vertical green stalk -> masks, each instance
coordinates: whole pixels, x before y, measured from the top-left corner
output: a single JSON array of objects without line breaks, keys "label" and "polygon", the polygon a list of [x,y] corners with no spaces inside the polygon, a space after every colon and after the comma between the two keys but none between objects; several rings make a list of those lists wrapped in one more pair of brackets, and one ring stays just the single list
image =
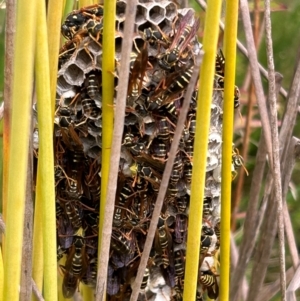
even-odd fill
[{"label": "vertical green stalk", "polygon": [[56,93],[57,76],[58,68],[58,59],[60,40],[60,33],[61,21],[63,10],[63,1],[59,0],[48,0],[47,20],[48,34],[49,59],[50,73],[51,95],[51,103],[52,117],[54,118],[55,99]]},{"label": "vertical green stalk", "polygon": [[36,60],[36,86],[38,105],[39,146],[39,174],[38,183],[42,206],[43,218],[43,239],[45,243],[43,244],[44,264],[44,294],[45,300],[49,300],[53,301],[57,300],[57,264],[56,253],[57,249],[56,244],[56,223],[55,200],[54,166],[53,143],[53,118],[52,113],[53,107],[51,101],[51,93],[48,48],[47,34],[46,9],[44,2],[38,5],[37,18],[37,25]]},{"label": "vertical green stalk", "polygon": [[66,0],[65,3],[63,11],[63,16],[62,21],[64,21],[67,15],[73,10],[74,4],[74,0]]},{"label": "vertical green stalk", "polygon": [[79,0],[79,8],[86,7],[84,6],[89,6],[93,4],[93,0]]},{"label": "vertical green stalk", "polygon": [[[44,272],[43,266],[44,262],[43,249],[43,220],[42,197],[41,192],[42,186],[38,183],[41,181],[37,177],[36,191],[35,206],[34,215],[33,238],[33,242],[32,265],[32,277],[36,284],[39,291],[42,291],[43,285],[43,270]],[[37,300],[33,294],[32,300]],[[37,168],[41,169],[40,163]],[[42,172],[39,169],[38,175]]]},{"label": "vertical green stalk", "polygon": [[109,1],[105,1],[104,6],[104,10],[105,12],[103,20],[103,43],[102,66],[102,89],[103,93],[102,98],[102,146],[101,189],[101,193],[99,231],[99,247],[101,246],[102,228],[103,224],[106,201],[108,182],[109,166],[111,150],[111,146],[113,131],[113,122],[114,114],[113,110],[114,88],[114,75],[113,75],[115,64],[115,24],[116,4],[116,0],[111,0]]},{"label": "vertical green stalk", "polygon": [[[3,300],[7,300],[14,301],[19,300],[19,286],[21,267],[22,241],[24,216],[25,197],[27,169],[29,136],[30,126],[31,107],[33,76],[34,54],[36,19],[36,1],[32,1],[29,6],[27,1],[19,0],[17,4],[17,20],[16,25],[15,48],[12,102],[13,104],[11,126],[11,131],[9,155],[7,216],[6,223],[6,250],[4,260],[4,277]],[[26,26],[24,26],[24,14],[26,17]]]},{"label": "vertical green stalk", "polygon": [[223,128],[222,162],[221,205],[221,232],[220,273],[220,300],[229,300],[229,289],[230,267],[230,231],[231,209],[231,178],[232,150],[233,127],[234,115],[234,93],[235,77],[236,55],[237,30],[238,12],[238,0],[226,1],[226,9],[225,32],[224,38],[225,40],[225,56],[226,60],[225,69],[226,78],[225,82],[224,99]]},{"label": "vertical green stalk", "polygon": [[185,282],[183,296],[183,301],[195,300],[196,295],[198,271],[199,266],[200,241],[202,225],[203,199],[205,183],[208,140],[210,121],[211,102],[213,90],[213,83],[215,71],[215,62],[217,41],[219,32],[218,24],[221,10],[221,0],[210,0],[208,1],[203,40],[203,46],[204,54],[203,63],[201,67],[199,84],[198,101],[196,119],[197,124],[194,145],[194,152],[191,188],[190,210],[188,226],[185,278]]}]

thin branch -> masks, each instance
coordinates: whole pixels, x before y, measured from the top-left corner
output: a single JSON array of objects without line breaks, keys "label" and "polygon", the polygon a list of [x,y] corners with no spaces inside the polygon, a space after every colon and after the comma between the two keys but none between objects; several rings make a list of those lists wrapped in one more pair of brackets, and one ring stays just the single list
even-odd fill
[{"label": "thin branch", "polygon": [[240,247],[238,263],[233,273],[232,277],[230,293],[230,300],[239,300],[235,298],[238,296],[239,288],[241,287],[242,281],[246,271],[246,267],[254,248],[254,244],[256,233],[257,224],[258,220],[258,205],[261,187],[263,180],[264,173],[266,160],[266,153],[265,146],[264,137],[265,136],[261,135],[258,147],[254,170],[253,173],[251,185],[248,205],[247,212],[244,224],[244,233],[242,242]]},{"label": "thin branch", "polygon": [[295,126],[298,113],[297,109],[300,104],[300,58],[298,58],[296,70],[294,76],[291,87],[289,91],[289,96],[287,102],[286,111],[283,118],[281,126],[279,138],[280,144],[283,148],[283,151],[281,148],[283,158],[285,159],[287,155],[286,154],[288,151],[289,147],[288,145],[291,140],[293,130]]},{"label": "thin branch", "polygon": [[[277,279],[274,283],[267,285],[261,290],[259,294],[258,301],[262,301],[271,300],[272,296],[273,297],[279,292],[280,288],[280,279]],[[288,282],[291,280],[294,274],[294,271],[293,266],[286,271],[287,281]]]},{"label": "thin branch", "polygon": [[[274,190],[273,189],[270,197],[269,193],[265,193],[265,202],[267,205],[265,212],[269,214],[262,213],[261,216],[265,216],[265,220],[260,232],[261,237],[255,253],[253,261],[254,261],[251,275],[251,279],[249,287],[249,293],[247,301],[256,301],[259,296],[259,292],[262,286],[266,273],[271,252],[272,247],[274,243],[275,238],[277,231],[277,221],[275,218],[277,209],[276,204],[274,197]],[[272,187],[273,183],[272,178],[269,182],[270,184],[267,189],[272,190],[268,188]]]},{"label": "thin branch", "polygon": [[265,20],[266,42],[267,57],[269,76],[269,94],[270,116],[271,133],[272,137],[273,155],[273,177],[275,192],[275,197],[277,204],[277,220],[279,240],[279,252],[280,268],[281,288],[281,292],[282,300],[285,301],[286,299],[286,289],[285,258],[284,229],[282,198],[281,173],[280,166],[280,154],[279,147],[280,147],[278,135],[277,108],[276,86],[275,73],[274,61],[273,56],[273,50],[272,31],[270,11],[270,0],[265,0]]},{"label": "thin branch", "polygon": [[[249,58],[248,50],[246,48],[238,39],[237,44],[238,48],[241,52],[246,58]],[[259,71],[260,71],[264,78],[268,79],[268,73],[266,69],[260,64],[258,64]],[[196,1],[201,7],[205,12],[207,5],[205,1],[203,0],[196,0]],[[281,87],[280,90],[280,94],[285,98],[287,98],[288,94],[286,90],[285,89]],[[219,21],[219,25],[221,30],[222,30],[223,32],[225,27],[223,22],[221,21]]]},{"label": "thin branch", "polygon": [[34,280],[32,278],[31,286],[32,284],[32,291],[38,301],[44,301],[44,299],[41,293],[38,289],[36,284]]},{"label": "thin branch", "polygon": [[[230,252],[231,256],[230,255],[231,262],[231,266],[233,270],[235,269],[238,263],[239,253],[239,251],[232,233],[230,236],[230,242],[231,248]],[[239,296],[238,300],[246,300],[246,299],[248,292],[249,287],[247,282],[246,277],[243,277],[241,292],[241,296]]]},{"label": "thin branch", "polygon": [[126,20],[124,30],[124,36],[122,44],[122,50],[121,54],[122,58],[122,63],[120,68],[119,83],[119,88],[117,96],[115,112],[114,127],[111,155],[110,161],[109,180],[108,179],[109,187],[107,191],[107,198],[105,210],[105,217],[103,223],[103,228],[101,246],[98,263],[98,271],[96,291],[96,296],[95,300],[99,301],[103,300],[105,296],[108,264],[112,227],[115,197],[117,185],[117,178],[119,166],[119,160],[115,158],[120,158],[121,146],[124,124],[126,101],[128,83],[130,59],[130,53],[132,48],[132,44],[135,16],[136,14],[137,0],[128,1],[126,8],[125,18]]},{"label": "thin branch", "polygon": [[300,267],[299,265],[287,289],[287,300],[290,301],[296,301],[295,291],[300,287]]},{"label": "thin branch", "polygon": [[297,159],[299,159],[300,149],[300,140],[294,137],[293,137],[288,150],[286,162],[282,173],[284,176],[282,182],[282,192],[283,200],[285,200],[283,204],[283,215],[286,235],[289,248],[294,269],[298,268],[299,262],[299,256],[294,233],[290,217],[287,206],[286,199],[289,188],[289,185],[294,167]]},{"label": "thin branch", "polygon": [[273,160],[272,149],[271,132],[268,113],[267,112],[266,103],[260,75],[258,65],[257,55],[253,38],[253,34],[251,24],[250,14],[249,12],[248,1],[240,0],[240,7],[246,40],[247,44],[249,60],[252,74],[253,83],[255,87],[256,97],[261,118],[261,121],[263,129],[263,133],[265,137],[267,152],[271,163],[270,166],[273,167],[272,160]]},{"label": "thin branch", "polygon": [[28,162],[27,173],[26,196],[25,204],[24,225],[23,239],[22,258],[21,282],[20,289],[20,301],[26,301],[31,299],[32,289],[32,248],[33,226],[33,193],[32,189],[33,185],[33,158],[32,135],[30,135],[29,140],[29,147]]},{"label": "thin branch", "polygon": [[202,59],[203,53],[202,51],[196,60],[193,74],[190,80],[180,112],[180,113],[176,128],[171,146],[167,163],[166,164],[162,179],[157,198],[153,212],[152,217],[140,262],[137,275],[134,282],[132,286],[132,292],[131,296],[130,301],[135,301],[137,300],[144,273],[146,267],[153,242],[161,210],[164,200],[165,196],[168,186],[169,180],[173,167],[174,162],[178,148],[179,143],[185,123],[191,97],[195,87],[196,82],[198,75],[200,63]]}]

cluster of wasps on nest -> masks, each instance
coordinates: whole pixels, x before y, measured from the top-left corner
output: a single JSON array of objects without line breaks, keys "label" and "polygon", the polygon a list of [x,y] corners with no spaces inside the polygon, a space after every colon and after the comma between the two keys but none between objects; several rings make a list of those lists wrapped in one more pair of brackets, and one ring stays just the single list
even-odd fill
[{"label": "cluster of wasps on nest", "polygon": [[[183,98],[194,68],[194,58],[201,47],[196,38],[199,23],[191,9],[177,11],[172,5],[173,16],[168,30],[149,21],[137,28],[132,50],[124,131],[113,222],[107,284],[107,300],[130,300],[131,284],[136,275],[165,165],[167,160]],[[97,275],[98,234],[101,164],[102,103],[101,70],[97,64],[101,54],[104,10],[102,5],[94,5],[70,12],[61,28],[62,34],[67,40],[61,49],[59,59],[60,77],[58,81],[55,121],[55,165],[58,260],[65,256],[65,265],[59,265],[63,278],[62,292],[66,298],[71,298],[78,288],[79,282],[95,288]],[[190,106],[158,224],[152,249],[141,287],[139,300],[182,300],[191,178],[192,174],[198,86],[196,86],[190,102]],[[205,193],[197,295],[196,300],[204,300],[206,295],[212,299],[218,298],[218,280],[213,257],[220,245],[220,222],[215,194]],[[224,87],[225,60],[221,51],[217,54],[216,63],[215,92],[221,94]],[[221,128],[222,108],[214,104],[215,122],[212,126]],[[211,140],[216,154],[220,152],[221,135],[214,131]],[[237,150],[233,149],[233,175],[243,161]],[[125,2],[117,2],[117,16],[122,19]],[[122,33],[116,32],[116,48],[120,48]],[[239,92],[235,87],[235,107],[238,107]],[[118,82],[118,66],[120,59],[116,59],[116,91]],[[214,180],[214,175],[210,167],[210,178]],[[97,45],[97,55],[92,51]],[[73,85],[69,77],[74,79]]]}]

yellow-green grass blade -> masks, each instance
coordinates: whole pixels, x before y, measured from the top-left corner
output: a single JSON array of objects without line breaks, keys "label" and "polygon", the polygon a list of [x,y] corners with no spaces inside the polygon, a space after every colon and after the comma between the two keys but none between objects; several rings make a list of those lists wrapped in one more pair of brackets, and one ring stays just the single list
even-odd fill
[{"label": "yellow-green grass blade", "polygon": [[56,220],[54,170],[53,137],[53,122],[51,94],[48,47],[47,33],[46,10],[44,3],[38,4],[37,19],[37,29],[36,52],[36,64],[35,68],[36,74],[36,86],[38,105],[39,148],[39,159],[38,163],[39,167],[38,181],[40,192],[39,196],[42,204],[43,220],[43,238],[44,242],[43,246],[44,262],[44,294],[45,300],[57,301],[57,259],[56,254],[57,250],[56,243]]},{"label": "yellow-green grass blade", "polygon": [[210,120],[211,102],[213,90],[213,83],[215,71],[215,62],[217,41],[219,32],[218,24],[221,10],[221,0],[209,0],[208,2],[203,39],[203,45],[204,55],[203,62],[200,69],[200,76],[198,94],[198,101],[196,119],[197,126],[195,136],[194,147],[193,170],[192,174],[191,191],[190,209],[188,227],[187,250],[186,255],[186,263],[183,298],[184,301],[195,300],[196,295],[198,271],[199,267],[200,240],[202,227],[203,199],[205,182],[208,139]]},{"label": "yellow-green grass blade", "polygon": [[79,7],[81,8],[87,6],[93,5],[93,3],[94,5],[93,0],[79,0]]},{"label": "yellow-green grass blade", "polygon": [[60,40],[60,34],[61,22],[63,10],[63,1],[59,0],[49,0],[48,3],[47,17],[48,37],[49,59],[50,73],[51,95],[51,103],[52,117],[54,118],[55,99],[56,93],[57,76],[58,68],[58,59]]},{"label": "yellow-green grass blade", "polygon": [[[9,148],[8,194],[6,228],[6,250],[4,260],[4,275],[3,300],[8,300],[12,301],[19,300],[19,285],[21,269],[22,242],[25,201],[26,178],[27,174],[29,137],[30,133],[30,123],[33,77],[34,55],[35,36],[36,24],[36,1],[32,0],[29,6],[27,1],[19,0],[17,4],[17,15],[15,44],[12,103],[13,103],[12,112],[10,145]],[[24,15],[26,15],[26,26],[24,26]]]},{"label": "yellow-green grass blade", "polygon": [[[41,186],[39,183],[39,179],[37,179],[36,191],[35,204],[34,215],[33,238],[33,243],[32,266],[32,277],[34,280],[39,291],[42,291],[43,287],[43,273],[44,269],[43,242],[43,210],[42,205]],[[33,294],[32,300],[37,300]],[[41,168],[39,164],[38,168]],[[40,171],[37,172],[40,174]]]},{"label": "yellow-green grass blade", "polygon": [[64,21],[67,15],[73,10],[74,6],[74,0],[65,0],[64,6],[63,15],[62,21]]},{"label": "yellow-green grass blade", "polygon": [[238,0],[226,1],[225,29],[225,33],[224,37],[225,41],[225,56],[226,60],[225,69],[226,78],[225,82],[224,99],[223,128],[222,162],[221,205],[221,232],[220,273],[220,300],[229,300],[230,270],[230,231],[231,209],[231,182],[232,178],[231,174],[232,156],[233,123],[234,117],[234,92],[235,76],[236,54],[237,31],[238,11]]},{"label": "yellow-green grass blade", "polygon": [[110,160],[112,136],[113,134],[113,122],[114,114],[113,110],[114,88],[114,73],[113,75],[115,64],[115,24],[116,2],[115,0],[105,1],[104,6],[104,10],[105,12],[103,20],[103,43],[102,66],[102,89],[103,93],[102,98],[102,145],[101,190],[100,214],[99,229],[99,248],[101,245],[101,240],[102,228],[104,217],[106,198],[108,183],[109,164]]}]

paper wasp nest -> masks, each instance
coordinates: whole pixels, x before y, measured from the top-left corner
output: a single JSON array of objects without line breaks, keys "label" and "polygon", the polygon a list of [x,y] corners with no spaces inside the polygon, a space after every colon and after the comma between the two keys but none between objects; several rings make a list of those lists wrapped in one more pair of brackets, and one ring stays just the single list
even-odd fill
[{"label": "paper wasp nest", "polygon": [[[185,91],[193,70],[195,56],[202,46],[197,40],[198,20],[191,9],[179,10],[173,2],[140,0],[137,8],[135,32],[132,49],[126,112],[112,234],[107,286],[108,300],[130,300],[131,284],[136,274],[162,175],[168,156]],[[67,40],[60,51],[55,122],[55,168],[57,221],[58,259],[66,255],[63,286],[64,297],[72,297],[77,288],[78,280],[92,287],[96,284],[101,161],[102,117],[102,21],[104,10],[101,5],[94,5],[71,12],[62,25],[62,33]],[[141,287],[140,300],[182,300],[183,282],[193,154],[193,145],[196,125],[197,85],[190,102],[190,108],[171,176],[168,190],[157,228],[156,235]],[[213,256],[219,248],[220,232],[219,227],[220,168],[222,136],[222,90],[224,86],[224,58],[220,52],[217,57],[215,86],[211,108],[211,126],[208,144],[207,175],[203,213],[203,225],[201,239],[201,261],[199,268],[197,300],[205,300],[206,295],[215,300],[218,296],[218,286],[213,265]],[[116,30],[115,40],[116,50],[115,88],[118,89],[118,67],[121,60],[121,47],[125,17],[126,1],[117,1]]]}]

